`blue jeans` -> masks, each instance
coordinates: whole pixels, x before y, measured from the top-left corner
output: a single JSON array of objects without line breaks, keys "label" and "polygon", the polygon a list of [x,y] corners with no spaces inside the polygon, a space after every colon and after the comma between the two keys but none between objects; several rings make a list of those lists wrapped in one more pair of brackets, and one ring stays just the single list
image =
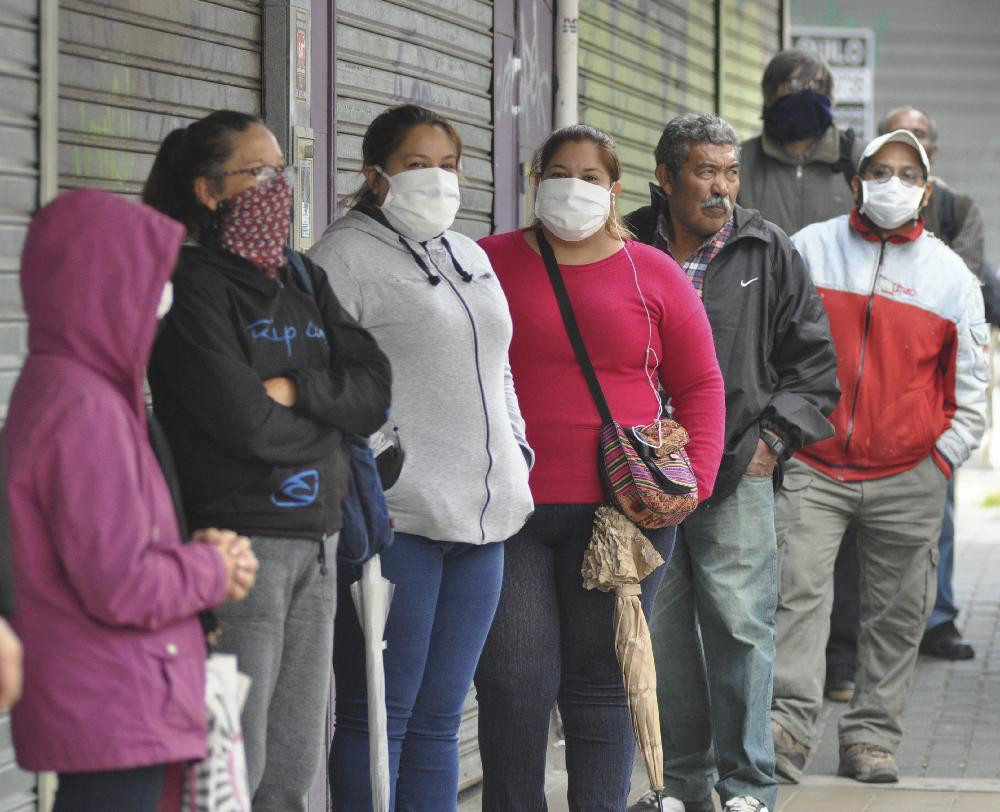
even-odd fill
[{"label": "blue jeans", "polygon": [[[384,659],[391,788],[390,810],[421,812],[456,809],[458,777],[458,733],[464,701],[499,598],[503,566],[503,544],[442,543],[411,534],[397,533],[393,545],[381,555],[383,575],[396,585],[384,637],[387,643]],[[336,683],[336,724],[330,758],[330,782],[334,808],[354,812],[371,809],[366,674],[363,638],[347,585],[360,572],[354,567],[339,584],[333,660]]]},{"label": "blue jeans", "polygon": [[934,607],[926,625],[928,630],[957,618],[959,609],[955,603],[952,581],[954,564],[954,548],[955,534],[954,511],[954,476],[948,482],[946,502],[941,533],[938,544],[939,554],[937,578],[937,593]]},{"label": "blue jeans", "polygon": [[[484,773],[482,808],[485,812],[535,812],[546,809],[544,786],[549,717],[557,700],[565,728],[569,809],[624,811],[629,789],[635,743],[620,667],[615,652],[613,621],[615,594],[582,588],[581,565],[590,537],[596,505],[540,505],[520,532],[506,543],[503,589],[496,617],[475,676],[479,706],[479,741]],[[641,604],[647,616],[665,567],[660,567],[641,581]],[[669,559],[674,537],[674,528],[646,532],[663,559]]]},{"label": "blue jeans", "polygon": [[775,810],[777,791],[770,721],[778,576],[773,493],[770,479],[744,477],[733,494],[713,508],[700,508],[680,525],[677,546],[655,603],[651,623],[665,764],[665,778],[668,794],[690,802],[709,797],[717,771],[716,789],[723,803],[735,796],[751,795]]}]

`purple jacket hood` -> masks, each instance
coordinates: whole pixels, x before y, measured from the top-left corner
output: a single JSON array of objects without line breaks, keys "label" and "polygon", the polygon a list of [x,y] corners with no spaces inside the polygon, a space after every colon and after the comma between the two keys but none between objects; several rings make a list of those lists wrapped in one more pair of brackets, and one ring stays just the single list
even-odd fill
[{"label": "purple jacket hood", "polygon": [[30,353],[70,357],[81,362],[112,383],[139,413],[143,410],[141,382],[156,330],[155,314],[164,286],[172,274],[184,232],[182,225],[148,207],[134,204],[117,195],[91,189],[66,192],[38,212],[30,227],[22,256],[21,286],[25,309],[29,318],[28,345]]}]

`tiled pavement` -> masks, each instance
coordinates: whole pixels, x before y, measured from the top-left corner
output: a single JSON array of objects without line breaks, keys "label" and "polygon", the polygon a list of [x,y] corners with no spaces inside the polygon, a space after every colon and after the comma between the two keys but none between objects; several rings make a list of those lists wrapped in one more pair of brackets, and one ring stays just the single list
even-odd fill
[{"label": "tiled pavement", "polygon": [[[835,777],[837,762],[836,720],[845,706],[830,702],[824,707],[821,739],[801,785],[780,788],[778,812],[1000,812],[1000,507],[983,507],[983,500],[990,494],[1000,495],[1000,470],[967,465],[960,473],[957,485],[957,558],[954,582],[961,611],[959,626],[977,651],[974,661],[948,662],[920,657],[913,694],[904,717],[904,740],[897,753],[902,778],[898,785],[871,786]],[[551,812],[566,810],[566,777],[562,749],[554,746],[550,750],[547,786],[548,805]],[[647,787],[643,769],[637,766],[633,780],[633,800]],[[463,797],[460,812],[480,809],[474,792]]]}]

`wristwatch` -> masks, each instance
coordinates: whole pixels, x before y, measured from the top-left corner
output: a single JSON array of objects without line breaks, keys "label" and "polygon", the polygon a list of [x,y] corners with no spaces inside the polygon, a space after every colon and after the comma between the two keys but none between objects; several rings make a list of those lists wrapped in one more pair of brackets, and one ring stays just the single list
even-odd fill
[{"label": "wristwatch", "polygon": [[784,453],[786,449],[786,445],[783,439],[775,433],[767,429],[761,429],[760,434],[760,438],[772,451],[777,457],[781,457]]}]

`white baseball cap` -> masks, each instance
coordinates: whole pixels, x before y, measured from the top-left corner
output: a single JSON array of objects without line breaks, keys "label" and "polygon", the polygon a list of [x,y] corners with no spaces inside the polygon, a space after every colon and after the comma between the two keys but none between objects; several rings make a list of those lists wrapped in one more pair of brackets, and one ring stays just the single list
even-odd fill
[{"label": "white baseball cap", "polygon": [[925,178],[930,176],[930,163],[922,145],[910,131],[903,129],[899,129],[892,132],[884,134],[873,139],[866,147],[859,162],[859,171],[866,160],[872,156],[887,143],[896,142],[903,143],[914,148],[918,154],[925,172]]}]

